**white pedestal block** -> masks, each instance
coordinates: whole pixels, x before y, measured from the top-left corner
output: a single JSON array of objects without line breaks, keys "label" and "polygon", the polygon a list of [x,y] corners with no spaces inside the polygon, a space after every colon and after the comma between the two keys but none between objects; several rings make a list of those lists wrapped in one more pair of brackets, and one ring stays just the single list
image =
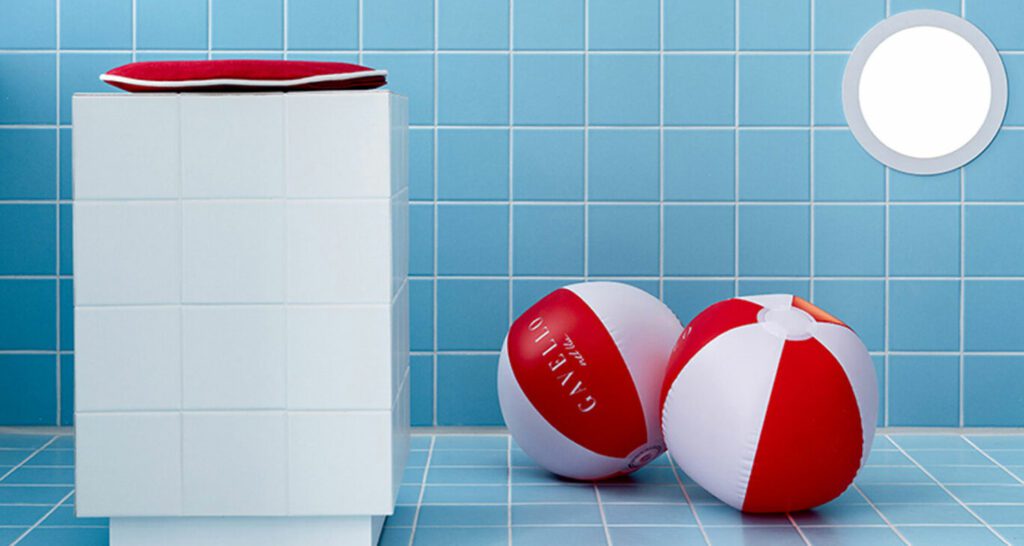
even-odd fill
[{"label": "white pedestal block", "polygon": [[77,469],[76,507],[79,515],[111,517],[111,544],[325,545],[375,543],[384,516],[392,512],[408,449],[408,128],[406,99],[385,91],[311,93],[79,95],[74,98],[74,209]]}]

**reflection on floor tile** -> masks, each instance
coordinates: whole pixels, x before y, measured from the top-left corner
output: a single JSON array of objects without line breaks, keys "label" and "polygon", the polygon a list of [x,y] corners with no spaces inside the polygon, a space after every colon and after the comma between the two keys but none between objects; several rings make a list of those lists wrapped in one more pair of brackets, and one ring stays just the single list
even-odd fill
[{"label": "reflection on floor tile", "polygon": [[[563,479],[542,470],[505,435],[415,435],[394,514],[386,520],[380,546],[526,546],[703,544],[784,546],[810,543],[827,545],[946,544],[1024,544],[1024,435],[895,434],[878,436],[867,464],[853,486],[829,504],[814,510],[790,514],[743,514],[727,506],[692,481],[665,455],[633,475],[596,484]],[[66,436],[0,434],[0,545],[16,542],[17,546],[106,546],[109,541],[106,518],[75,518],[73,503],[73,438]]]}]

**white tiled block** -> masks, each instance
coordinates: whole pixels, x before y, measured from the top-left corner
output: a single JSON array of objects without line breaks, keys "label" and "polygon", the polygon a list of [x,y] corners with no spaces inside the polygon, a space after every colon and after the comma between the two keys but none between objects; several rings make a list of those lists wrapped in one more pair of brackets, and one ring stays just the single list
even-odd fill
[{"label": "white tiled block", "polygon": [[403,190],[392,198],[391,211],[392,227],[391,231],[392,279],[392,294],[396,294],[399,288],[406,280],[408,276],[409,250],[409,219],[408,190]]},{"label": "white tiled block", "polygon": [[399,388],[394,405],[391,412],[391,441],[392,457],[391,461],[392,475],[392,486],[390,499],[393,505],[397,500],[398,492],[408,460],[410,441],[410,393],[411,383],[407,372]]},{"label": "white tiled block", "polygon": [[78,95],[73,98],[73,124],[74,200],[79,201],[89,199],[108,199],[176,198],[179,193],[179,112],[177,95],[161,94],[125,99],[116,95]]},{"label": "white tiled block", "polygon": [[290,93],[285,97],[287,112],[287,194],[291,197],[387,197],[391,195],[389,126],[388,115],[390,93],[383,91],[358,93]]},{"label": "white tiled block", "polygon": [[289,506],[293,515],[361,514],[386,514],[392,511],[392,494],[391,411],[378,412],[290,413],[289,418]]},{"label": "white tiled block", "polygon": [[182,298],[187,303],[263,303],[283,301],[285,281],[284,218],[284,206],[282,201],[249,200],[241,201],[185,202],[182,206],[183,238],[183,273]]},{"label": "white tiled block", "polygon": [[276,197],[284,194],[284,96],[280,94],[232,95],[216,94],[184,94],[181,99],[182,161],[182,197]]},{"label": "white tiled block", "polygon": [[290,409],[336,410],[341,409],[388,409],[391,404],[391,326],[388,305],[351,305],[347,306],[290,306],[288,312],[288,404]]},{"label": "white tiled block", "polygon": [[405,96],[391,94],[390,99],[391,109],[390,113],[391,145],[391,193],[395,194],[408,186],[408,142],[409,138],[408,117],[408,100]]},{"label": "white tiled block", "polygon": [[185,412],[183,416],[183,459],[184,511],[186,515],[287,515],[287,447],[286,418],[284,412]]},{"label": "white tiled block", "polygon": [[180,269],[181,265],[180,242],[180,208],[177,202],[75,202],[73,215],[76,288],[75,293],[76,305],[105,304],[144,304],[177,303],[180,299]]},{"label": "white tiled block", "polygon": [[392,281],[390,219],[390,200],[386,199],[344,201],[290,201],[287,206],[287,219],[288,301],[301,303],[389,303]]},{"label": "white tiled block", "polygon": [[183,324],[182,352],[183,356],[183,408],[187,410],[196,409],[283,409],[285,405],[286,313],[283,306],[185,306],[182,312]]},{"label": "white tiled block", "polygon": [[110,546],[376,546],[380,534],[382,518],[366,516],[340,517],[166,517],[112,518],[110,522]]},{"label": "white tiled block", "polygon": [[391,307],[391,334],[390,338],[391,346],[391,359],[392,397],[397,396],[400,392],[400,383],[406,375],[409,365],[409,349],[410,345],[409,330],[409,292],[407,284],[403,284]]},{"label": "white tiled block", "polygon": [[76,354],[75,381],[77,411],[177,410],[181,407],[180,310],[174,306],[154,307],[77,307],[75,315]]},{"label": "white tiled block", "polygon": [[106,414],[77,413],[76,418],[76,511],[82,517],[104,516],[177,515],[182,513],[181,464],[181,416],[177,413],[152,413]]}]

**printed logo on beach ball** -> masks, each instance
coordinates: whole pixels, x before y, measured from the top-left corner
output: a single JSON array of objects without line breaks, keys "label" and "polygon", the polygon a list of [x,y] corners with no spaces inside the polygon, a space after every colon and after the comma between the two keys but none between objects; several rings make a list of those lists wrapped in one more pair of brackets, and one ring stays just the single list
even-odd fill
[{"label": "printed logo on beach ball", "polygon": [[596,282],[571,285],[554,291],[526,311],[512,325],[502,349],[498,371],[499,402],[507,425],[518,445],[540,465],[557,474],[576,479],[596,479],[628,473],[650,462],[665,450],[660,427],[659,397],[669,355],[683,327],[672,313],[660,300],[637,288],[620,283]]}]

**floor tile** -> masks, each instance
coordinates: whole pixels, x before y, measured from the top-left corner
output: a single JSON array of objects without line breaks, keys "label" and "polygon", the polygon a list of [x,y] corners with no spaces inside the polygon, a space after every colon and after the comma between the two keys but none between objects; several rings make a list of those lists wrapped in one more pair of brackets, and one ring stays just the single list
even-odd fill
[{"label": "floor tile", "polygon": [[993,528],[1000,534],[1012,544],[1024,544],[1024,525],[1019,526],[997,526]]},{"label": "floor tile", "polygon": [[403,472],[401,483],[411,485],[422,484],[423,478],[426,472],[424,467],[411,467],[407,466]]},{"label": "floor tile", "polygon": [[979,505],[970,505],[970,508],[982,518],[987,523],[991,525],[1020,525],[1024,524],[1024,505]]},{"label": "floor tile", "polygon": [[437,467],[431,466],[427,476],[427,484],[483,484],[495,485],[508,483],[508,471],[506,467]]},{"label": "floor tile", "polygon": [[886,527],[813,527],[801,529],[811,543],[832,546],[843,546],[866,545],[879,546],[902,545],[903,543],[893,531]]},{"label": "floor tile", "polygon": [[942,526],[930,527],[925,526],[921,527],[898,527],[899,531],[913,544],[926,544],[930,546],[952,546],[969,545],[974,546],[997,545],[1004,544],[993,533],[984,527],[958,527]]},{"label": "floor tile", "polygon": [[18,546],[107,546],[109,538],[108,529],[84,527],[74,528],[46,528],[40,527],[35,529],[18,544]]},{"label": "floor tile", "polygon": [[793,513],[792,516],[798,525],[884,525],[884,521],[870,505],[831,505],[811,510]]},{"label": "floor tile", "polygon": [[74,451],[63,449],[46,449],[38,453],[26,462],[26,466],[70,466],[74,465]]},{"label": "floor tile", "polygon": [[6,477],[1,483],[5,485],[74,485],[74,469],[70,467],[34,467],[22,466]]},{"label": "floor tile", "polygon": [[4,505],[0,507],[0,521],[3,525],[20,526],[29,526],[33,525],[50,510],[50,507],[42,506],[28,506]]},{"label": "floor tile", "polygon": [[406,506],[400,505],[395,507],[394,513],[386,518],[385,526],[396,527],[405,527],[412,526],[416,515],[417,509],[415,506]]},{"label": "floor tile", "polygon": [[512,503],[567,502],[579,503],[596,502],[596,495],[592,485],[565,485],[557,486],[533,485],[512,486]]},{"label": "floor tile", "polygon": [[697,514],[702,524],[706,526],[728,526],[749,525],[762,526],[777,525],[788,526],[792,525],[787,516],[783,514],[748,514],[740,512],[729,506],[723,505],[696,505]]},{"label": "floor tile", "polygon": [[587,545],[593,545],[606,544],[606,537],[603,529],[597,526],[591,527],[519,527],[513,526],[512,531],[512,541],[515,546],[565,546],[574,544]]},{"label": "floor tile", "polygon": [[936,465],[927,468],[929,472],[938,480],[946,485],[955,484],[1020,484],[1017,480],[1005,470],[996,466],[952,466]]},{"label": "floor tile", "polygon": [[954,499],[937,485],[900,485],[878,484],[866,484],[859,487],[873,503],[956,503]]},{"label": "floor tile", "polygon": [[663,525],[695,525],[696,521],[689,505],[679,504],[605,504],[603,508],[608,525],[652,524]]},{"label": "floor tile", "polygon": [[75,449],[75,440],[74,436],[70,435],[59,435],[56,440],[48,446],[48,448],[61,449]]},{"label": "floor tile", "polygon": [[653,502],[678,503],[686,503],[686,498],[678,485],[621,485],[601,484],[598,486],[602,503],[649,503]]},{"label": "floor tile", "polygon": [[544,484],[548,485],[557,484],[577,484],[580,482],[558,476],[540,467],[533,466],[529,467],[512,467],[512,484]]},{"label": "floor tile", "polygon": [[709,492],[698,485],[693,485],[685,484],[685,491],[689,498],[691,503],[696,504],[722,504],[722,502]]},{"label": "floor tile", "polygon": [[896,450],[896,448],[893,444],[887,437],[882,435],[879,435],[874,438],[872,446],[872,451],[885,450]]},{"label": "floor tile", "polygon": [[1003,465],[1024,465],[1024,450],[986,450],[986,453],[993,459]]},{"label": "floor tile", "polygon": [[961,449],[970,450],[974,448],[959,436],[950,434],[899,434],[887,436],[894,444],[903,449],[909,451],[919,449]]},{"label": "floor tile", "polygon": [[805,544],[796,529],[791,526],[758,527],[754,526],[732,527],[707,527],[706,531],[713,545],[718,546],[750,546],[762,544],[776,546],[801,546]]},{"label": "floor tile", "polygon": [[508,490],[507,486],[485,485],[463,486],[447,485],[429,485],[424,489],[423,504],[480,503],[495,504],[493,503],[508,503]]},{"label": "floor tile", "polygon": [[512,525],[558,525],[562,524],[581,525],[601,525],[601,514],[597,504],[524,504],[512,506]]},{"label": "floor tile", "polygon": [[932,483],[931,479],[917,467],[900,466],[884,467],[872,467],[863,467],[858,474],[855,481],[859,484],[876,483],[887,483],[891,484],[906,483]]},{"label": "floor tile", "polygon": [[616,484],[650,484],[677,485],[678,483],[675,473],[671,467],[663,466],[655,467],[649,465],[630,474],[608,480],[603,483]]},{"label": "floor tile", "polygon": [[491,436],[479,435],[440,435],[435,438],[434,450],[450,450],[454,449],[458,450],[475,449],[495,449],[504,450],[508,448],[508,436],[499,435]]},{"label": "floor tile", "polygon": [[0,465],[11,466],[18,465],[27,459],[35,450],[11,449],[0,449]]},{"label": "floor tile", "polygon": [[966,503],[1024,503],[1024,486],[1020,485],[1007,486],[989,485],[951,485],[947,488],[962,501]]},{"label": "floor tile", "polygon": [[508,455],[506,451],[493,449],[477,450],[466,449],[468,450],[439,450],[434,452],[431,458],[431,467],[446,466],[506,466]]},{"label": "floor tile", "polygon": [[1013,449],[1024,450],[1024,435],[1017,434],[1011,435],[975,435],[971,434],[966,436],[970,441],[983,450],[996,449]]},{"label": "floor tile", "polygon": [[415,450],[425,450],[429,449],[431,442],[432,437],[425,435],[413,435],[410,439],[410,449]]},{"label": "floor tile", "polygon": [[428,452],[419,450],[411,450],[407,460],[407,467],[425,467],[427,462],[428,456]]},{"label": "floor tile", "polygon": [[911,452],[911,455],[916,462],[926,468],[926,469],[934,465],[992,465],[991,461],[981,453],[975,450],[970,451],[964,450],[944,450],[920,450]]},{"label": "floor tile", "polygon": [[408,546],[412,532],[412,527],[391,527],[385,526],[378,541],[378,546]]},{"label": "floor tile", "polygon": [[878,506],[889,521],[895,525],[906,524],[977,524],[978,520],[959,504],[883,504]]},{"label": "floor tile", "polygon": [[420,508],[418,526],[501,526],[506,527],[508,523],[508,506],[486,506],[424,505]]},{"label": "floor tile", "polygon": [[694,527],[609,527],[609,532],[612,542],[616,546],[629,546],[672,545],[704,544],[704,538],[699,528]]},{"label": "floor tile", "polygon": [[867,466],[884,465],[890,465],[913,466],[913,464],[902,452],[887,450],[873,450],[869,455],[867,462]]},{"label": "floor tile", "polygon": [[57,503],[67,495],[72,489],[66,486],[43,487],[27,486],[10,486],[0,485],[0,505],[5,504],[43,504],[51,506]]},{"label": "floor tile", "polygon": [[0,527],[0,544],[10,544],[28,528],[16,527]]},{"label": "floor tile", "polygon": [[79,518],[75,515],[74,506],[60,506],[41,523],[42,526],[83,526],[94,527],[96,526],[105,527],[109,525],[109,520],[106,518]]},{"label": "floor tile", "polygon": [[483,546],[508,546],[508,529],[504,527],[447,528],[437,527],[426,527],[415,530],[413,546],[452,546],[458,544],[469,544]]},{"label": "floor tile", "polygon": [[52,438],[52,436],[44,435],[1,434],[0,435],[0,448],[36,449],[42,446]]}]

